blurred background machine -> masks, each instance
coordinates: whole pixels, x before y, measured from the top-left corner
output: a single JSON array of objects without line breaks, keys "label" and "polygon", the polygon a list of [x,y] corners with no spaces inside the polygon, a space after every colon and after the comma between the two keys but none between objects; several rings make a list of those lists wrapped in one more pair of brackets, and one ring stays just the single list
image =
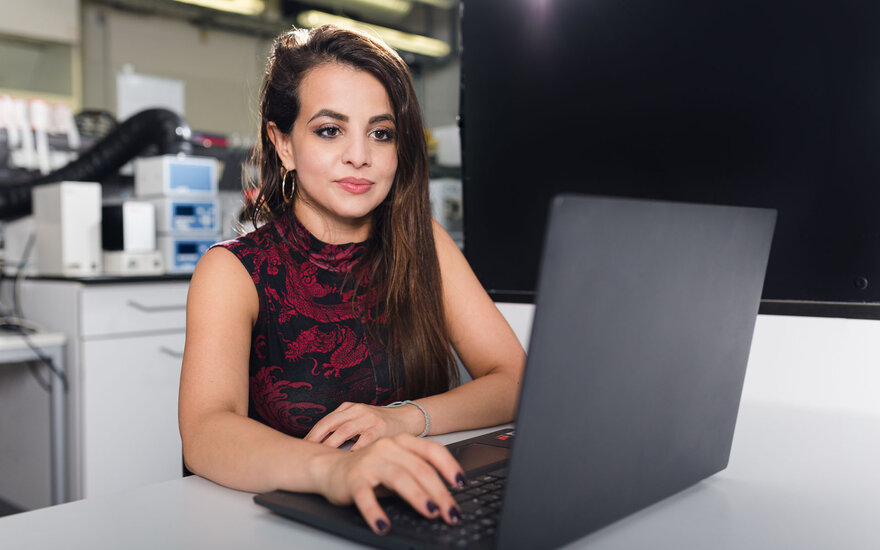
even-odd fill
[{"label": "blurred background machine", "polygon": [[33,201],[37,262],[37,271],[43,275],[74,277],[94,276],[102,274],[101,224],[102,220],[100,184],[92,182],[77,182],[63,181],[33,188]]},{"label": "blurred background machine", "polygon": [[[119,125],[106,113],[85,113],[80,119],[84,137],[103,132],[102,138],[85,137],[80,140],[81,150],[69,150],[63,159],[74,159],[47,172],[44,164],[19,162],[32,158],[21,131],[14,143],[9,128],[2,128],[0,144],[0,211],[4,240],[4,274],[24,272],[63,276],[142,275],[190,272],[207,247],[221,239],[224,219],[230,230],[241,204],[240,193],[243,151],[233,157],[228,175],[222,179],[227,187],[234,187],[233,198],[222,201],[236,212],[222,212],[218,190],[224,163],[204,152],[223,154],[227,151],[198,137],[194,140],[188,125],[178,114],[165,109],[144,109]],[[80,187],[72,182],[91,182],[87,208]],[[94,222],[90,233],[73,230]],[[67,260],[75,241],[79,252]],[[80,211],[80,215],[59,217],[62,213]],[[85,250],[97,250],[97,255],[83,256]],[[127,168],[135,158],[136,173]],[[40,212],[39,225],[31,214]],[[82,216],[87,212],[96,212],[95,217]],[[55,150],[50,158],[62,159]],[[41,252],[52,257],[40,260]],[[38,196],[42,206],[35,205]]]},{"label": "blurred background machine", "polygon": [[219,168],[217,159],[179,155],[166,155],[139,159],[135,163],[135,194],[139,199],[151,200],[158,214],[158,247],[164,261],[166,271],[170,273],[191,273],[199,259],[211,245],[220,240],[219,225],[220,217],[218,195]]},{"label": "blurred background machine", "polygon": [[103,272],[108,275],[158,275],[164,273],[164,262],[156,247],[156,207],[150,202],[131,200],[126,200],[118,204],[105,205],[102,209]]}]

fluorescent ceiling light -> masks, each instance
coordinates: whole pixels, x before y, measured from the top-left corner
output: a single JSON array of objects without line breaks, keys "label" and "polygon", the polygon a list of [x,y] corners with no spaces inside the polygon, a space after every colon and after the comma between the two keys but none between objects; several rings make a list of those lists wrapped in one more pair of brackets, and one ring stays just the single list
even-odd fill
[{"label": "fluorescent ceiling light", "polygon": [[448,9],[454,7],[456,4],[456,0],[412,0],[419,3],[430,5],[439,8]]},{"label": "fluorescent ceiling light", "polygon": [[309,10],[300,13],[297,17],[297,24],[303,27],[311,28],[326,24],[332,24],[340,27],[362,32],[379,38],[393,48],[432,57],[443,57],[449,54],[451,49],[448,44],[440,40],[404,32],[389,28],[366,24],[346,17],[337,16],[314,10]]},{"label": "fluorescent ceiling light", "polygon": [[412,7],[411,3],[407,0],[357,0],[351,3],[366,7],[378,9],[395,13],[400,15],[404,15],[409,13]]},{"label": "fluorescent ceiling light", "polygon": [[386,18],[391,17],[398,19],[409,14],[412,10],[413,6],[410,0],[308,0],[308,2],[313,8],[322,9],[331,13],[343,13],[350,9],[358,13],[363,17],[369,18],[373,17]]},{"label": "fluorescent ceiling light", "polygon": [[217,10],[247,15],[256,15],[262,13],[265,9],[265,2],[262,0],[175,0],[179,2],[196,5]]}]

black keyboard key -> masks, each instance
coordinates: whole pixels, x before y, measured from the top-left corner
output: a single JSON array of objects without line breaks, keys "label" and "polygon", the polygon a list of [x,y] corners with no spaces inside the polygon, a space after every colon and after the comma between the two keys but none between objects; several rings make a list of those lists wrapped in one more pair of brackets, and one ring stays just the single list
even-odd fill
[{"label": "black keyboard key", "polygon": [[442,546],[452,548],[467,548],[470,544],[485,547],[496,534],[498,512],[501,506],[504,483],[504,472],[495,472],[472,479],[464,488],[450,487],[450,492],[460,507],[462,514],[462,521],[454,526],[447,525],[442,519],[432,519],[423,517],[406,503],[402,501],[393,502],[385,508],[392,523],[392,528],[398,535],[423,540],[429,540]]},{"label": "black keyboard key", "polygon": [[482,507],[481,503],[480,503],[474,499],[472,499],[459,503],[461,509],[463,513],[472,513],[476,510]]}]

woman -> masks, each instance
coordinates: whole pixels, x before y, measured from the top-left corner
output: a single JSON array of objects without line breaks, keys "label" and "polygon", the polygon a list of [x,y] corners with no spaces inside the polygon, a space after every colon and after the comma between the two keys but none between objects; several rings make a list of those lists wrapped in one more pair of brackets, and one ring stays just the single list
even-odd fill
[{"label": "woman", "polygon": [[[380,484],[397,492],[423,515],[456,524],[461,514],[440,476],[452,484],[464,485],[461,468],[441,444],[416,437],[493,425],[513,420],[525,355],[516,338],[478,282],[454,242],[430,216],[425,143],[419,109],[407,67],[392,49],[366,36],[328,26],[308,31],[294,30],[277,38],[261,91],[261,145],[254,155],[260,166],[259,194],[251,207],[257,230],[209,249],[194,271],[188,298],[186,344],[181,377],[179,416],[186,465],[194,472],[229,487],[256,492],[278,489],[320,493],[336,504],[355,503],[374,532],[386,533],[391,526],[373,491]],[[451,345],[475,380],[450,390],[458,375]],[[348,440],[355,440],[350,452],[338,449]]]}]

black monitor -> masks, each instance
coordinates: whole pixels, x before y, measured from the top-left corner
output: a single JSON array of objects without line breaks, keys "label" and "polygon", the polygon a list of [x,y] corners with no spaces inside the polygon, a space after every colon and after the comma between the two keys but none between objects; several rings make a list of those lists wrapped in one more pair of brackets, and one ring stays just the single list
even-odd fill
[{"label": "black monitor", "polygon": [[773,208],[778,210],[778,223],[763,295],[768,301],[859,303],[880,301],[880,3],[872,0],[804,1],[766,0],[462,0],[462,120],[465,253],[481,281],[497,300],[530,301],[534,292],[540,247],[550,198],[562,191]]}]

